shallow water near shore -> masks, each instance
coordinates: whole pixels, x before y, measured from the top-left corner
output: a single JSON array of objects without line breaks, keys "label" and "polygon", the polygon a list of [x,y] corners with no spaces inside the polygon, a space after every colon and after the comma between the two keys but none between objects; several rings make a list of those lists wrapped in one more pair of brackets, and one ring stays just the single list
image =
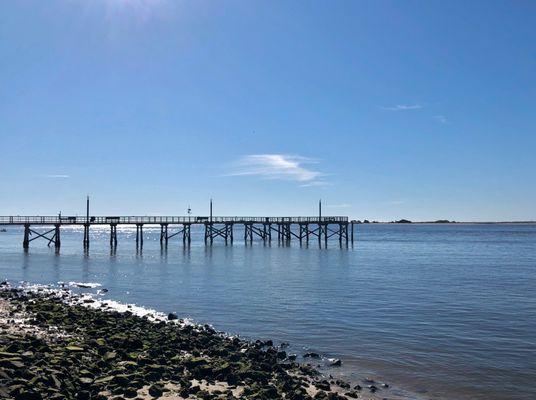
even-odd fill
[{"label": "shallow water near shore", "polygon": [[343,366],[335,371],[353,379],[371,376],[390,383],[392,388],[381,392],[388,399],[394,394],[439,399],[531,399],[536,397],[536,267],[536,225],[451,225],[358,225],[355,246],[341,249],[336,241],[320,250],[314,241],[307,249],[295,244],[289,247],[256,243],[247,247],[238,239],[232,247],[216,241],[213,247],[204,247],[201,231],[195,231],[191,247],[185,249],[178,237],[170,241],[167,251],[160,249],[158,228],[146,228],[143,252],[136,252],[134,229],[118,229],[118,246],[114,255],[109,251],[108,230],[93,229],[89,254],[83,253],[81,230],[62,229],[62,247],[59,256],[41,240],[32,241],[28,254],[22,251],[22,230],[10,228],[0,235],[0,278],[37,283],[78,282],[98,283],[103,286],[86,290],[108,289],[105,298],[141,305],[213,325],[217,329],[254,339],[261,338],[292,343],[289,351],[301,354],[307,349],[327,357],[342,358]]}]

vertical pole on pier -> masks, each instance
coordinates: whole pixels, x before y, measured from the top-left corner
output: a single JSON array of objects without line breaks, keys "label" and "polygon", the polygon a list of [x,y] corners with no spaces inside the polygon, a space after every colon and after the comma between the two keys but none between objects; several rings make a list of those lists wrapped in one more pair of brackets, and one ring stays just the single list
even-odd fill
[{"label": "vertical pole on pier", "polygon": [[322,233],[323,231],[326,239],[326,245],[327,243],[327,232],[326,230],[327,226],[323,226],[322,223],[322,202],[320,198],[319,203],[319,234],[318,238],[319,242],[319,245],[321,245],[322,235]]},{"label": "vertical pole on pier", "polygon": [[84,226],[84,227],[83,247],[88,249],[89,245],[89,234],[90,220],[89,216],[90,212],[90,203],[89,196],[87,196],[86,201],[86,220]]},{"label": "vertical pole on pier", "polygon": [[60,224],[56,224],[55,227],[55,248],[58,249],[59,249],[61,245],[60,230]]},{"label": "vertical pole on pier", "polygon": [[24,227],[23,249],[28,249],[29,247],[30,226],[29,224],[25,224]]},{"label": "vertical pole on pier", "polygon": [[351,221],[351,243],[353,246],[354,242],[354,221]]},{"label": "vertical pole on pier", "polygon": [[232,246],[234,240],[233,233],[234,223],[231,222],[230,225],[230,240]]},{"label": "vertical pole on pier", "polygon": [[328,239],[328,224],[327,222],[324,226],[324,238],[325,246],[327,249]]},{"label": "vertical pole on pier", "polygon": [[213,202],[211,197],[210,202],[210,216],[209,220],[211,224],[212,223],[213,211]]}]

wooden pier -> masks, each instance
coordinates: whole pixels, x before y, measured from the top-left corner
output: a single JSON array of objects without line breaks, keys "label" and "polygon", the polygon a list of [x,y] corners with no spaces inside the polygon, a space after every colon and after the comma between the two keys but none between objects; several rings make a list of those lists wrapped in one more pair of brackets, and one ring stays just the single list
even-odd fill
[{"label": "wooden pier", "polygon": [[117,225],[136,226],[136,247],[141,249],[143,245],[143,229],[145,225],[160,225],[160,245],[167,247],[170,240],[177,236],[182,238],[183,245],[191,245],[191,225],[199,225],[204,226],[204,243],[212,245],[215,239],[220,238],[227,244],[233,244],[234,238],[234,226],[243,224],[244,232],[244,242],[251,244],[255,238],[269,244],[272,242],[272,234],[277,236],[278,243],[290,244],[293,239],[298,240],[300,244],[309,244],[310,239],[318,241],[319,245],[327,245],[330,238],[337,237],[340,245],[348,245],[350,224],[350,243],[354,242],[354,221],[345,216],[322,216],[322,202],[319,200],[318,217],[213,217],[213,203],[210,199],[209,216],[90,216],[89,195],[86,200],[86,216],[80,216],[44,216],[0,216],[0,225],[17,226],[24,226],[23,243],[23,248],[27,250],[31,242],[41,238],[48,242],[48,246],[54,245],[58,251],[61,245],[61,226],[83,226],[83,248],[88,250],[90,243],[90,228],[94,225],[110,225],[110,245],[112,249],[116,248],[118,243],[117,232]]},{"label": "wooden pier", "polygon": [[109,225],[110,229],[110,247],[116,247],[118,242],[117,225],[136,226],[136,246],[143,246],[144,226],[149,225],[160,225],[160,244],[165,247],[175,237],[181,238],[183,245],[189,245],[191,241],[191,227],[197,225],[204,226],[204,238],[205,244],[210,245],[218,238],[227,244],[232,244],[235,239],[234,234],[236,225],[243,226],[244,235],[243,240],[247,243],[252,243],[255,239],[268,243],[276,240],[280,243],[289,244],[293,239],[301,244],[307,244],[314,240],[321,244],[327,245],[330,238],[337,238],[341,245],[347,245],[354,240],[354,222],[343,216],[289,217],[259,217],[175,216],[87,216],[0,216],[0,225],[7,226],[24,226],[23,241],[23,248],[28,249],[31,242],[40,239],[46,241],[48,246],[54,245],[58,250],[61,245],[61,227],[70,226],[83,226],[83,248],[88,248],[90,244],[90,227],[95,226]]}]

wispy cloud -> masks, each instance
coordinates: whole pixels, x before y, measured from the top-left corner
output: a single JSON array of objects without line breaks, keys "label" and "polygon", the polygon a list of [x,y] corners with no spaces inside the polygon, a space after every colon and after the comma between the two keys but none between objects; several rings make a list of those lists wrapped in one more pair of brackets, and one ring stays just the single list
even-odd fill
[{"label": "wispy cloud", "polygon": [[249,155],[242,157],[233,164],[233,171],[226,175],[233,176],[257,176],[264,179],[293,181],[300,182],[302,187],[315,186],[323,186],[327,184],[322,178],[327,175],[310,167],[318,162],[313,159],[297,155],[273,154],[258,154],[256,155]]},{"label": "wispy cloud", "polygon": [[447,124],[448,122],[447,118],[445,116],[441,115],[436,115],[432,117],[437,121],[443,124]]},{"label": "wispy cloud", "polygon": [[49,174],[44,176],[46,177],[44,178],[55,179],[61,179],[70,178],[70,175],[64,174]]},{"label": "wispy cloud", "polygon": [[423,105],[418,104],[406,105],[401,104],[403,105],[398,105],[386,107],[380,107],[384,110],[395,111],[403,111],[414,110],[423,108]]}]

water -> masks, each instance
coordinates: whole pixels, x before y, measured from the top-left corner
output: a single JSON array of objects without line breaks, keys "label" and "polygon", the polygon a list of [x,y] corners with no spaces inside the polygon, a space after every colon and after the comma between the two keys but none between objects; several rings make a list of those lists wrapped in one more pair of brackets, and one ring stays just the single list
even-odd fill
[{"label": "water", "polygon": [[249,248],[236,239],[233,248],[216,242],[210,249],[202,245],[201,232],[191,232],[195,236],[191,247],[185,250],[179,237],[171,241],[167,252],[160,250],[157,229],[146,228],[143,254],[136,253],[133,229],[118,230],[119,245],[115,254],[110,253],[107,230],[93,230],[90,253],[85,256],[82,251],[82,231],[63,229],[61,254],[57,255],[40,240],[32,241],[28,255],[22,251],[22,230],[11,228],[0,234],[0,276],[16,282],[54,283],[60,281],[98,282],[108,289],[108,298],[145,306],[212,324],[218,329],[250,338],[268,338],[292,343],[292,350],[301,354],[307,348],[329,357],[340,357],[344,363],[339,373],[353,379],[371,376],[390,382],[393,389],[382,390],[382,397],[407,394],[409,398],[454,399],[536,399],[536,225],[359,225],[355,248],[340,249],[335,241],[325,250],[312,245],[308,248],[254,245]]}]

